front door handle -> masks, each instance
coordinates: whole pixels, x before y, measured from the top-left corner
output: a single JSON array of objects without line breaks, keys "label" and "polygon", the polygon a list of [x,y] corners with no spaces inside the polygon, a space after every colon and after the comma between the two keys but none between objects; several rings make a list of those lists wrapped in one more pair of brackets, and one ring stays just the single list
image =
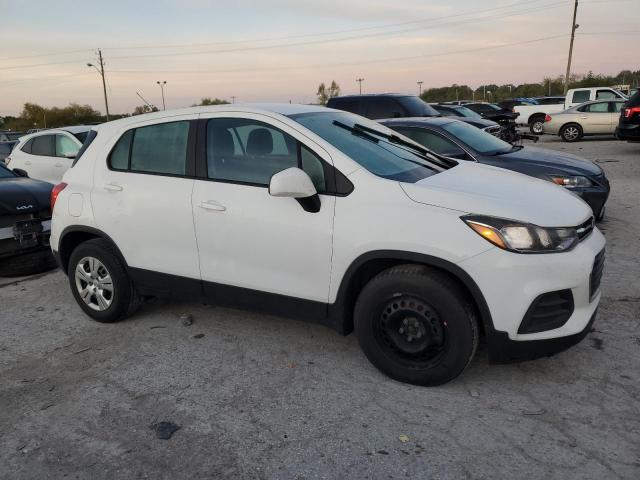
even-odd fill
[{"label": "front door handle", "polygon": [[206,210],[216,211],[220,211],[221,212],[226,210],[226,207],[214,201],[210,200],[208,201],[204,201],[199,204],[199,207]]},{"label": "front door handle", "polygon": [[123,187],[119,185],[111,183],[109,184],[104,185],[104,189],[108,191],[114,191],[114,192],[123,190]]}]

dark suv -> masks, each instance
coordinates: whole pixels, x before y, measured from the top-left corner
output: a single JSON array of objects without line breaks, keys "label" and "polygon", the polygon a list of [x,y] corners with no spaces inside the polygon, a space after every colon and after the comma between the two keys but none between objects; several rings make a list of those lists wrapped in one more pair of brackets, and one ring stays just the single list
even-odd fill
[{"label": "dark suv", "polygon": [[441,114],[417,96],[412,95],[396,94],[368,94],[364,95],[356,95],[336,97],[329,99],[326,107],[351,112],[374,120],[381,119],[408,117],[437,117]]},{"label": "dark suv", "polygon": [[618,126],[616,130],[616,137],[621,140],[626,140],[630,142],[640,142],[640,90],[632,96],[622,108]]}]

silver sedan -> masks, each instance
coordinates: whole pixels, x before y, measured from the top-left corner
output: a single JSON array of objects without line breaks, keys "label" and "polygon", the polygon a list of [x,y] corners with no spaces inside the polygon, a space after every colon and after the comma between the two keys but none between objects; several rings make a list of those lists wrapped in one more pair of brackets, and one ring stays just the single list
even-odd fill
[{"label": "silver sedan", "polygon": [[596,101],[598,100],[584,103],[561,112],[546,116],[543,131],[544,133],[558,135],[565,141],[570,142],[574,142],[579,140],[586,135],[614,134],[624,101],[620,100],[601,101]]}]

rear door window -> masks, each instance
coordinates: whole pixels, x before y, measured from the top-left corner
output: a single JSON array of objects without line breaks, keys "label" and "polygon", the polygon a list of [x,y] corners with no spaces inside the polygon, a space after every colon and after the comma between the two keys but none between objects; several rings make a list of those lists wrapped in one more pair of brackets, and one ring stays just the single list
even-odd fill
[{"label": "rear door window", "polygon": [[596,100],[609,100],[618,98],[618,97],[613,91],[609,90],[597,90],[596,95]]},{"label": "rear door window", "polygon": [[189,127],[189,121],[179,121],[148,126],[135,129],[131,151],[130,166],[131,171],[176,175],[185,175],[186,169],[187,148]]},{"label": "rear door window", "polygon": [[600,102],[596,103],[590,104],[585,107],[584,111],[591,113],[605,113],[609,112],[609,102]]},{"label": "rear door window", "polygon": [[34,138],[31,148],[31,154],[41,156],[46,156],[55,157],[55,147],[54,143],[55,135],[42,135]]},{"label": "rear door window", "polygon": [[346,111],[357,114],[361,114],[360,109],[360,99],[335,99],[329,101],[328,107],[340,110]]},{"label": "rear door window", "polygon": [[405,109],[395,99],[382,97],[383,98],[377,98],[367,98],[365,103],[366,107],[366,114],[365,116],[371,119],[376,119],[393,118],[406,116]]},{"label": "rear door window", "polygon": [[590,100],[590,90],[577,90],[573,92],[572,101],[572,103],[582,103],[586,102]]},{"label": "rear door window", "polygon": [[77,155],[79,148],[77,144],[71,139],[64,135],[55,135],[56,149],[56,157],[63,157],[67,158],[74,157]]}]

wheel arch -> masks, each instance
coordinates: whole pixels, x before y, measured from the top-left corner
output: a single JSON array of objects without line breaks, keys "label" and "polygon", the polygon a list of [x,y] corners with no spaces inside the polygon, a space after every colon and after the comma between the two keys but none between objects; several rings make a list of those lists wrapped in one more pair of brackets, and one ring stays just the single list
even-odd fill
[{"label": "wheel arch", "polygon": [[543,112],[538,112],[530,115],[527,120],[527,124],[531,124],[533,121],[535,119],[539,117],[545,118],[547,114]]},{"label": "wheel arch", "polygon": [[335,303],[329,306],[329,316],[337,320],[339,331],[345,335],[353,331],[353,309],[359,293],[369,280],[381,272],[391,267],[403,264],[420,264],[443,272],[455,280],[469,296],[475,306],[478,316],[480,330],[489,335],[494,331],[492,317],[484,296],[476,283],[467,272],[454,263],[433,256],[411,252],[392,250],[379,250],[366,253],[353,260],[342,278]]},{"label": "wheel arch", "polygon": [[57,255],[58,262],[65,274],[67,273],[69,260],[74,249],[80,244],[92,239],[99,238],[103,239],[110,243],[117,253],[120,259],[128,269],[128,265],[124,257],[114,241],[107,234],[96,228],[84,226],[71,226],[64,229],[60,236]]}]

